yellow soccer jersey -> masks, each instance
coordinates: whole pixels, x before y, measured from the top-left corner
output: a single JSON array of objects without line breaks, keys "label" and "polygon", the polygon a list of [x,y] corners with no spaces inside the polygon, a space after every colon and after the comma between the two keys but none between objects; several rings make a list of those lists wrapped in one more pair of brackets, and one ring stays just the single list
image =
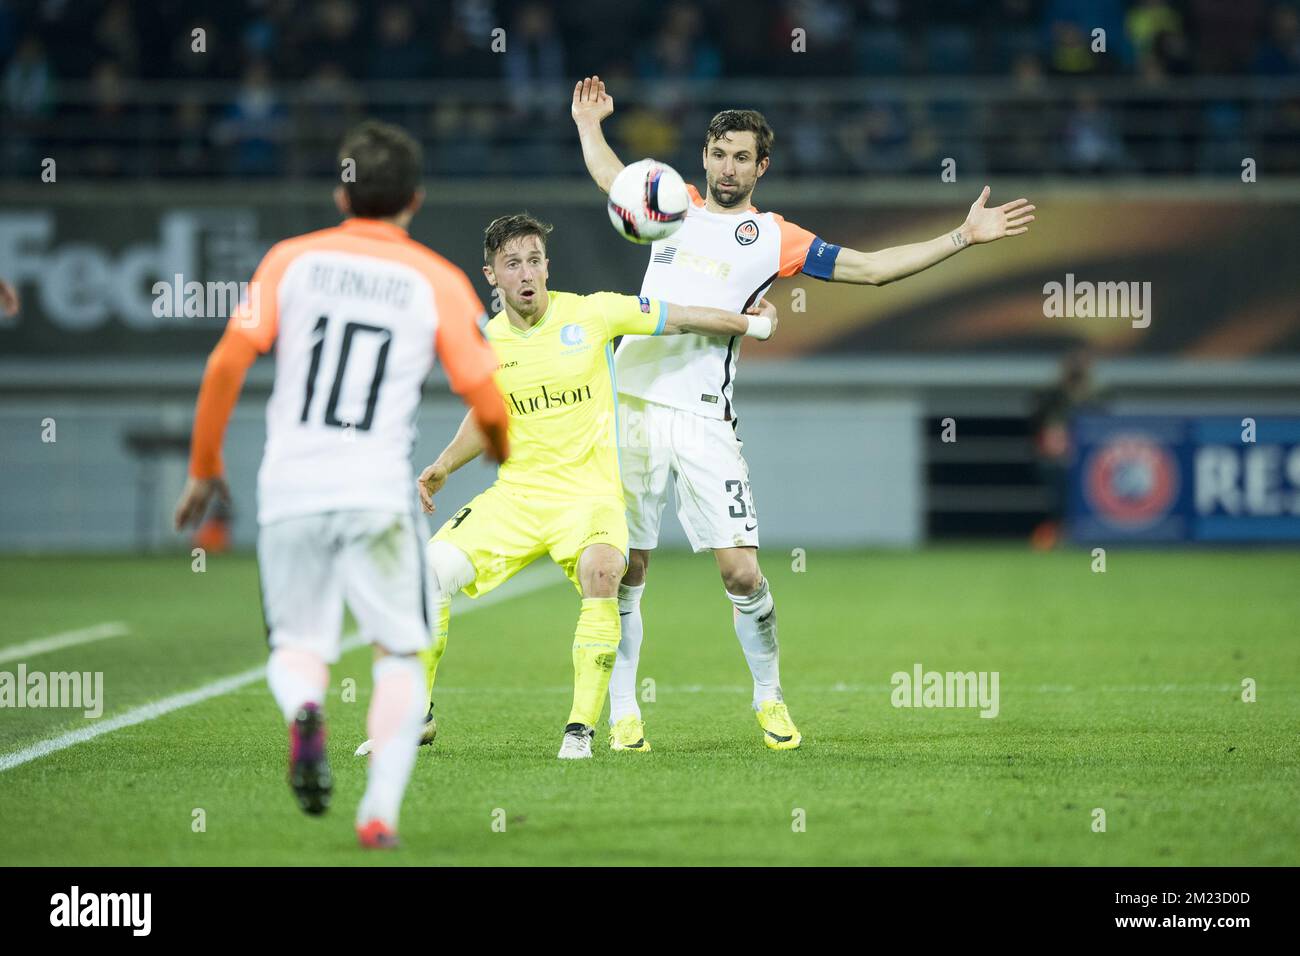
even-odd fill
[{"label": "yellow soccer jersey", "polygon": [[510,458],[500,467],[498,482],[537,494],[561,497],[623,494],[618,458],[618,417],[612,339],[622,335],[660,335],[666,320],[667,306],[656,299],[604,292],[585,296],[561,292],[548,292],[549,305],[541,320],[528,331],[519,331],[502,311],[489,320],[485,332],[500,361],[495,377],[509,412]]}]

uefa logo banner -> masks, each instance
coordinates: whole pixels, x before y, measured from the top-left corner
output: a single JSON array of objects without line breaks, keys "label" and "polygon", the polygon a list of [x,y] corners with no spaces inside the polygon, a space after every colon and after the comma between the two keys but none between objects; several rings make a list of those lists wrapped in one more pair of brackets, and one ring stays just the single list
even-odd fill
[{"label": "uefa logo banner", "polygon": [[1094,511],[1111,524],[1132,530],[1144,530],[1157,525],[1169,515],[1176,500],[1180,479],[1178,464],[1173,451],[1169,446],[1142,433],[1120,434],[1111,438],[1096,448],[1083,466],[1083,491]]},{"label": "uefa logo banner", "polygon": [[1116,542],[1300,542],[1300,419],[1235,417],[1158,417],[1081,415],[1073,421],[1067,521],[1072,539],[1085,544]]},{"label": "uefa logo banner", "polygon": [[1181,459],[1187,449],[1185,420],[1164,417],[1088,416],[1075,418],[1073,429],[1069,524],[1072,538],[1083,543],[1121,540],[1178,541],[1187,539],[1186,462]]}]

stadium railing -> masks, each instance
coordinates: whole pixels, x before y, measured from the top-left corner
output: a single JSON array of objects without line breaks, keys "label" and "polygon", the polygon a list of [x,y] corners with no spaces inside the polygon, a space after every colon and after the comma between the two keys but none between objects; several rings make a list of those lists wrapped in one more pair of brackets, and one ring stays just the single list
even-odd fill
[{"label": "stadium railing", "polygon": [[[967,169],[1021,175],[1190,175],[1239,165],[1243,157],[1266,152],[1274,172],[1300,172],[1300,127],[1295,109],[1300,77],[1056,77],[920,76],[812,79],[638,82],[619,87],[612,133],[620,150],[692,165],[709,118],[719,109],[749,106],[764,110],[777,132],[781,166],[794,177],[867,173],[935,176],[940,161],[950,157]],[[456,177],[581,175],[580,155],[567,111],[571,87],[543,82],[513,88],[503,81],[353,82],[280,84],[254,105],[239,82],[120,82],[60,82],[54,99],[29,107],[17,102],[4,115],[5,141],[0,150],[0,171],[11,176],[31,173],[40,157],[56,156],[78,175],[116,178],[310,176],[333,174],[334,150],[346,126],[369,114],[404,124],[426,143],[428,173]]]}]

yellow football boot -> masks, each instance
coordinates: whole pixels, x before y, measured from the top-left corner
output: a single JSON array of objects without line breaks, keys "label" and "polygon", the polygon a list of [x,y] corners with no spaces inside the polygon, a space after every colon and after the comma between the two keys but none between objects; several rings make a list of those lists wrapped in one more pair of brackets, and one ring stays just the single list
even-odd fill
[{"label": "yellow football boot", "polygon": [[614,724],[610,731],[609,737],[611,750],[616,751],[628,750],[633,751],[647,752],[651,750],[650,745],[644,736],[644,722],[632,715],[628,715]]},{"label": "yellow football boot", "polygon": [[755,712],[758,723],[764,733],[764,742],[768,748],[775,750],[793,750],[800,746],[802,739],[800,732],[793,723],[786,705],[781,701],[773,699],[761,703]]}]

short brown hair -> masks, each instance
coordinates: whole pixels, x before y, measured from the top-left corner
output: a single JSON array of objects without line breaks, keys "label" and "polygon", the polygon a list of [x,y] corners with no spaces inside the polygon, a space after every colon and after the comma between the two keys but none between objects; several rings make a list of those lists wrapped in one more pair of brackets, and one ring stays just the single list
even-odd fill
[{"label": "short brown hair", "polygon": [[486,227],[484,234],[484,262],[489,265],[493,264],[495,254],[509,242],[517,238],[532,235],[538,236],[545,248],[547,237],[554,227],[541,221],[525,212],[501,217],[494,220]]},{"label": "short brown hair", "polygon": [[420,186],[423,158],[421,145],[408,133],[398,126],[376,120],[366,120],[347,132],[339,149],[340,166],[344,161],[352,160],[354,177],[345,178],[342,187],[347,195],[352,215],[364,218],[385,218],[397,215],[410,204]]},{"label": "short brown hair", "polygon": [[764,115],[755,110],[744,109],[742,110],[725,110],[716,114],[710,122],[706,135],[705,148],[715,140],[720,139],[730,132],[750,131],[754,134],[756,145],[756,162],[769,157],[775,135]]}]

